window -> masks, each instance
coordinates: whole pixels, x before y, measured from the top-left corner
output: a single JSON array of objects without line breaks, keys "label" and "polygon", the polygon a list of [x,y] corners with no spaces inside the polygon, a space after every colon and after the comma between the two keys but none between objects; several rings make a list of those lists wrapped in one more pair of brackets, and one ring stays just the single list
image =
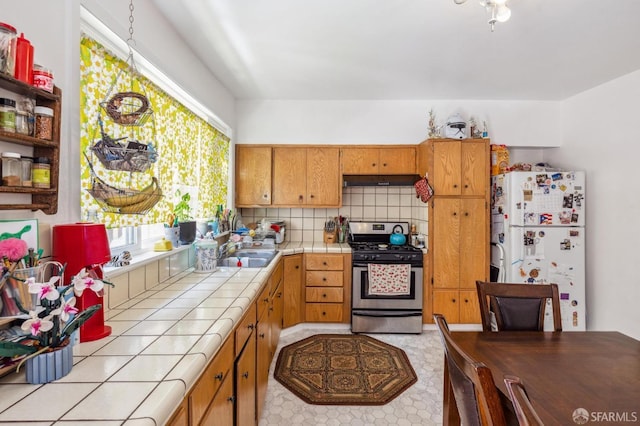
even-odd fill
[{"label": "window", "polygon": [[[214,216],[217,206],[226,204],[228,197],[230,137],[190,110],[144,76],[136,75],[132,78],[140,80],[145,94],[153,110],[153,126],[143,130],[133,138],[130,128],[109,121],[99,105],[112,90],[115,81],[124,78],[131,78],[127,62],[115,56],[101,44],[86,34],[81,36],[81,146],[82,186],[81,203],[82,217],[91,217],[96,221],[104,223],[109,230],[112,249],[144,248],[163,234],[163,225],[171,213],[175,195],[177,190],[191,193],[194,218],[210,218]],[[157,159],[148,170],[137,172],[109,170],[103,166],[91,148],[95,142],[102,138],[101,125],[107,135],[115,140],[120,138],[138,141],[149,141],[157,152]],[[122,189],[132,188],[138,190],[148,185],[156,177],[164,197],[146,214],[119,214],[116,207],[105,210],[87,190],[92,188],[96,179],[114,187]]]}]

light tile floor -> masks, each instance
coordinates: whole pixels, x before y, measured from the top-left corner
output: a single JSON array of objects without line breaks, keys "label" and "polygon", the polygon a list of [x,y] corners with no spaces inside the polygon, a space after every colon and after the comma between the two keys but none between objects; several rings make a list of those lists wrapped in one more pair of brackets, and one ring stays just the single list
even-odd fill
[{"label": "light tile floor", "polygon": [[341,329],[316,329],[283,330],[271,368],[265,403],[259,426],[305,425],[314,426],[344,426],[395,425],[403,426],[416,425],[442,425],[443,350],[437,331],[423,331],[421,335],[407,334],[372,334],[369,336],[403,349],[407,355],[418,377],[418,381],[412,386],[388,404],[381,406],[331,406],[307,404],[280,384],[273,377],[273,372],[280,348],[312,335],[325,333],[348,334],[349,330]]}]

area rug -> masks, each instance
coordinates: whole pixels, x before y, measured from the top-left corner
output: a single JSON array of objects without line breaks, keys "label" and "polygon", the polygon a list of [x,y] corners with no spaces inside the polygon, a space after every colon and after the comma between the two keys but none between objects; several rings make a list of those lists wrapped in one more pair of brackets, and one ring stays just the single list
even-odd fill
[{"label": "area rug", "polygon": [[383,405],[394,399],[418,380],[415,372],[403,350],[365,335],[350,335],[318,334],[281,348],[273,375],[280,383],[307,403],[319,405]]}]

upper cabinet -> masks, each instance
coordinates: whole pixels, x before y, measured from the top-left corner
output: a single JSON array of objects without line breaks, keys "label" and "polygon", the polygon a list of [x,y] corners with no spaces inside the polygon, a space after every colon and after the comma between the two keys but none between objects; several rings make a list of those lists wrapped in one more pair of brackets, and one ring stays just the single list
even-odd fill
[{"label": "upper cabinet", "polygon": [[430,149],[429,155],[431,159],[429,166],[429,179],[437,195],[457,195],[482,196],[486,194],[488,177],[487,172],[489,161],[489,143],[487,139],[468,139],[464,140],[446,139],[434,139],[427,142]]},{"label": "upper cabinet", "polygon": [[339,207],[341,203],[340,151],[338,147],[293,145],[259,145],[236,145],[236,189],[235,193],[236,207],[276,206],[281,207]]},{"label": "upper cabinet", "polygon": [[236,189],[235,194],[236,206],[241,207],[270,205],[272,196],[271,185],[272,146],[258,146],[236,145],[236,164],[235,173],[236,177],[235,181]]},{"label": "upper cabinet", "polygon": [[[45,139],[15,132],[7,132],[0,130],[0,142],[2,142],[2,151],[12,151],[9,147],[13,144],[33,147],[33,157],[46,157],[50,163],[50,188],[39,188],[31,186],[0,186],[0,210],[30,210],[35,211],[40,210],[46,214],[56,214],[58,206],[59,154],[60,147],[61,91],[55,86],[52,93],[39,89],[0,73],[0,88],[10,92],[13,96],[0,96],[13,98],[24,97],[35,100],[36,105],[50,108],[53,112],[53,117],[50,138]],[[25,194],[30,196],[30,202],[22,203],[15,203],[7,202],[8,194]]]},{"label": "upper cabinet", "polygon": [[281,146],[273,148],[273,193],[272,206],[286,206],[295,207],[299,206],[330,207],[341,206],[341,189],[339,148],[335,147]]},{"label": "upper cabinet", "polygon": [[412,174],[416,173],[416,148],[404,146],[366,147],[354,147],[342,148],[342,173],[348,175],[372,175],[403,174]]}]

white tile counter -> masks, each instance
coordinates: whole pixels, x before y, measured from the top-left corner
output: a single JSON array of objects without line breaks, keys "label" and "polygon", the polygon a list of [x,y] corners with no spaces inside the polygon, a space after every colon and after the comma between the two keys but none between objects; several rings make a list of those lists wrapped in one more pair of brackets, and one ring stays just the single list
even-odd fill
[{"label": "white tile counter", "polygon": [[112,334],[100,340],[78,344],[74,348],[74,367],[69,374],[58,381],[43,385],[26,384],[24,373],[11,373],[0,380],[0,424],[15,424],[70,426],[79,424],[142,426],[163,425],[183,399],[198,377],[263,287],[281,255],[309,252],[349,253],[351,248],[346,244],[321,244],[287,243],[279,246],[280,255],[266,268],[221,268],[213,273],[195,273],[190,271],[177,275],[105,313],[106,324],[112,327]]}]

